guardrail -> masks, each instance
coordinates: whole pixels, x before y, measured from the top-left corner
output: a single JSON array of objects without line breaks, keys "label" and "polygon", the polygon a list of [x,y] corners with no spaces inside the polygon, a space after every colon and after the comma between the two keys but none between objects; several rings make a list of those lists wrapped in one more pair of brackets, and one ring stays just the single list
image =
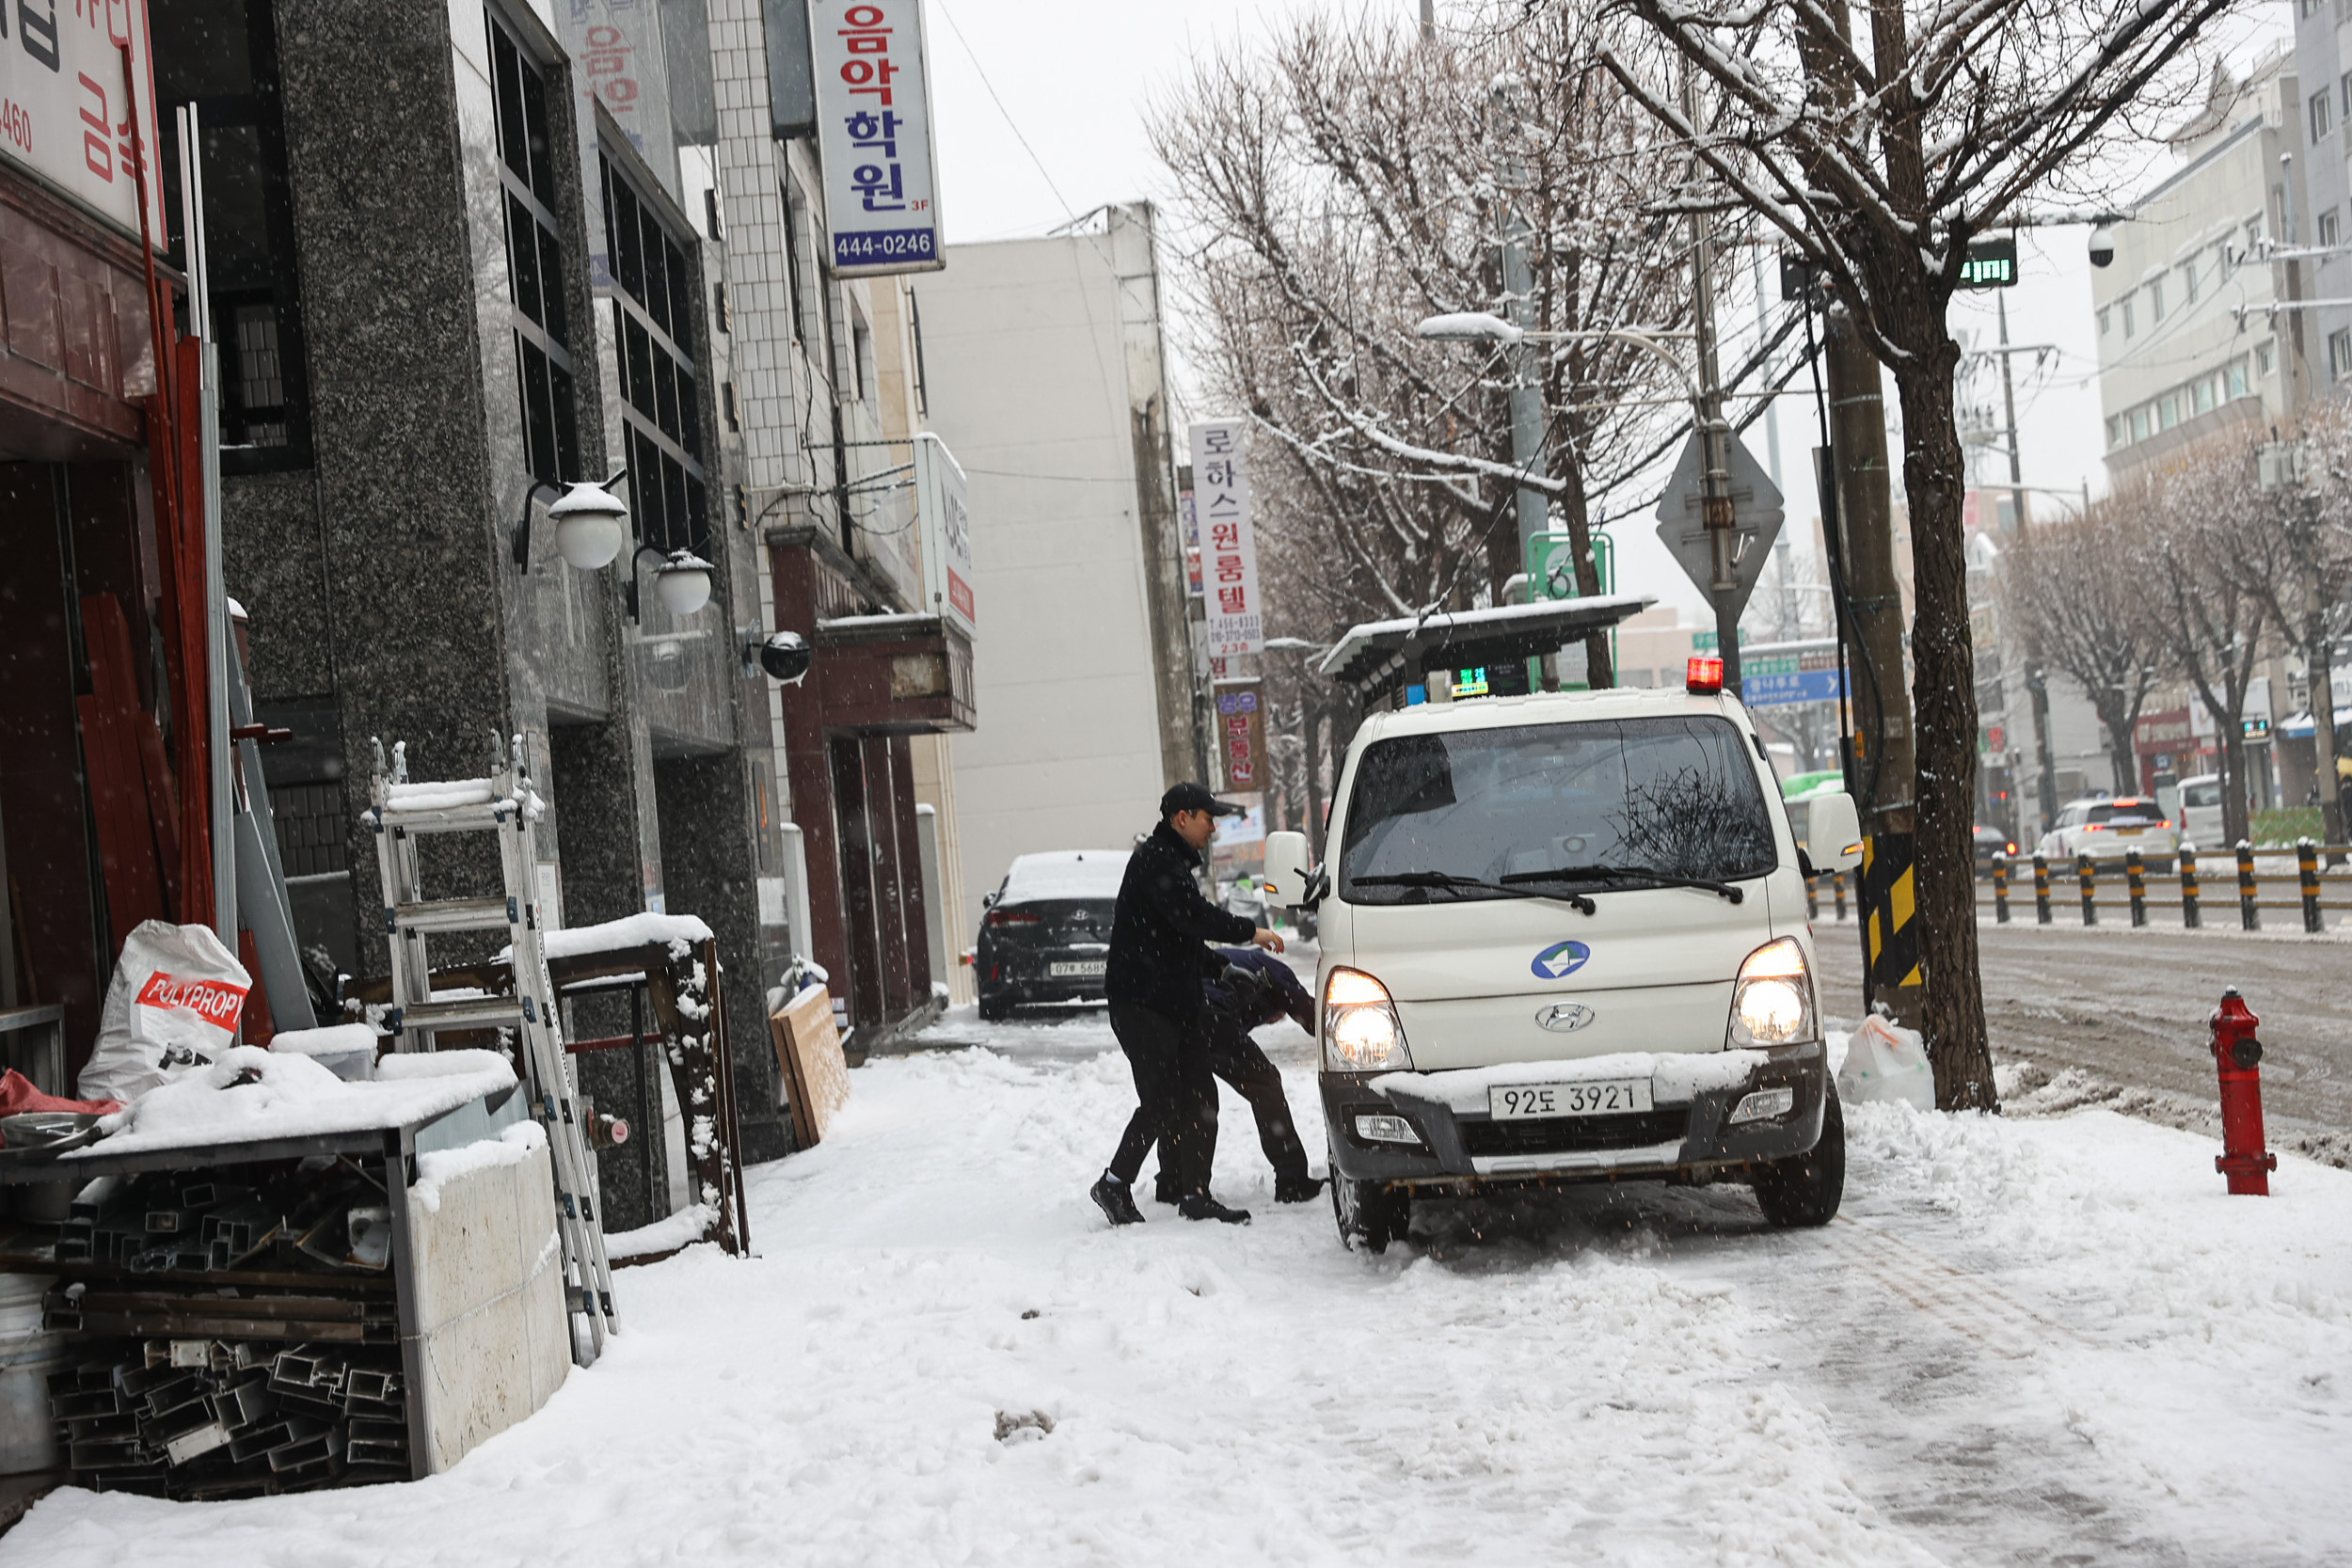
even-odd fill
[{"label": "guardrail", "polygon": [[[2262,930],[2264,911],[2299,914],[2301,930],[2314,934],[2328,929],[2328,911],[2352,911],[2352,878],[2324,878],[2321,866],[2342,864],[2352,856],[2352,846],[2322,845],[2308,839],[2290,848],[2256,848],[2245,844],[2217,856],[2186,849],[2152,871],[2140,851],[2128,851],[2120,863],[2079,855],[2071,864],[2039,855],[2013,863],[2003,855],[1978,868],[1978,909],[2006,926],[2028,912],[2036,925],[2055,925],[2060,900],[2078,910],[2080,926],[2097,926],[2103,912],[2121,913],[2134,928],[2149,926],[2152,911],[2177,914],[2183,929],[2202,929],[2212,915],[2227,916],[2233,902],[2240,929]],[[1826,892],[1835,922],[1852,919],[1847,873],[1820,873],[1808,882],[1809,913],[1819,920]],[[2031,879],[2019,887],[2019,872],[2029,871]]]}]

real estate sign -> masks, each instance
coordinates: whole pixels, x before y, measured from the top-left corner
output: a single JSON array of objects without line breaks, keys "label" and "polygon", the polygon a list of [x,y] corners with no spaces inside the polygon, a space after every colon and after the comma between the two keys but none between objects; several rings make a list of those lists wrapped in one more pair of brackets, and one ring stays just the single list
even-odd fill
[{"label": "real estate sign", "polygon": [[809,11],[821,160],[824,170],[829,266],[837,277],[936,270],[945,264],[934,182],[934,164],[921,0],[810,0]]},{"label": "real estate sign", "polygon": [[1253,793],[1266,787],[1266,767],[1262,682],[1251,680],[1218,682],[1215,689],[1218,746],[1226,791],[1233,793]]}]

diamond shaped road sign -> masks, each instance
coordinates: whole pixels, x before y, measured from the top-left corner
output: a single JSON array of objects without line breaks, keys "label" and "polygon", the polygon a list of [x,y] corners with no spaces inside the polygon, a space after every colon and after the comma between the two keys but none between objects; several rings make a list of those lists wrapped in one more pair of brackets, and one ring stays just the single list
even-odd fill
[{"label": "diamond shaped road sign", "polygon": [[[1728,436],[1729,471],[1735,537],[1735,617],[1746,604],[1783,521],[1782,498],[1774,483],[1735,436]],[[1713,570],[1712,546],[1703,516],[1704,436],[1694,431],[1683,449],[1656,511],[1661,522],[1656,534],[1703,594],[1709,593]]]}]

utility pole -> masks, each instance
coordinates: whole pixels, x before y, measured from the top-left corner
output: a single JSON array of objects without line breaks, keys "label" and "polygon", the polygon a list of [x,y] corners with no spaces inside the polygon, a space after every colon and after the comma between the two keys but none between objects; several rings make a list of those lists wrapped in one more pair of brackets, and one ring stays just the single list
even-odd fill
[{"label": "utility pole", "polygon": [[2028,664],[2026,677],[2034,727],[2039,780],[2040,830],[2045,833],[2056,817],[2058,809],[2056,770],[2051,740],[2046,675],[2040,664]]},{"label": "utility pole", "polygon": [[1434,0],[1421,0],[1420,14],[1421,40],[1425,43],[1434,41],[1436,29],[1434,10]]},{"label": "utility pole", "polygon": [[[2290,308],[2287,313],[2291,354],[2286,379],[2286,412],[2290,420],[2297,420],[2310,395],[2311,378],[2305,351],[2304,310]],[[2281,245],[2291,248],[2298,245],[2295,201],[2294,153],[2280,153]],[[2284,263],[2284,296],[2290,307],[2298,306],[2302,296],[2300,260],[2290,257]]]},{"label": "utility pole", "polygon": [[[1714,608],[1719,653],[1723,660],[1724,689],[1736,695],[1741,690],[1738,623],[1737,555],[1740,542],[1728,468],[1730,435],[1723,411],[1712,276],[1714,254],[1709,217],[1702,211],[1691,214],[1691,240],[1693,274],[1695,345],[1699,397],[1696,412],[1705,447],[1701,515],[1711,546],[1710,599]],[[1698,119],[1695,74],[1686,63],[1682,79],[1682,107],[1687,121],[1695,128]],[[1694,157],[1690,166],[1690,181],[1696,185],[1698,166]]]},{"label": "utility pole", "polygon": [[2012,505],[2012,531],[2021,531],[2026,527],[2026,492],[2023,487],[2019,432],[2017,424],[2011,356],[2007,351],[2010,341],[2006,312],[2006,291],[1994,291],[2000,346],[2005,351],[2000,355],[2003,385],[2007,440]]},{"label": "utility pole", "polygon": [[1902,605],[1895,562],[1891,497],[1881,367],[1847,313],[1835,306],[1827,313],[1823,357],[1837,510],[1855,648],[1853,752],[1847,768],[1861,814],[1866,850],[1860,897],[1866,1006],[1884,1002],[1901,1024],[1917,1029],[1923,1022],[1923,995],[1911,894],[1915,835],[1915,751],[1905,671]]},{"label": "utility pole", "polygon": [[[1502,217],[1501,270],[1508,319],[1525,335],[1538,328],[1527,246],[1531,230],[1516,196],[1527,187],[1526,168],[1508,149],[1507,139],[1518,118],[1518,87],[1507,79],[1497,83],[1492,92],[1498,135],[1503,140],[1497,167],[1505,203]],[[1508,396],[1513,464],[1523,477],[1547,480],[1539,346],[1524,335],[1511,348],[1512,385]],[[1549,530],[1549,499],[1543,491],[1521,483],[1516,492],[1519,563],[1527,562],[1529,541]]]}]

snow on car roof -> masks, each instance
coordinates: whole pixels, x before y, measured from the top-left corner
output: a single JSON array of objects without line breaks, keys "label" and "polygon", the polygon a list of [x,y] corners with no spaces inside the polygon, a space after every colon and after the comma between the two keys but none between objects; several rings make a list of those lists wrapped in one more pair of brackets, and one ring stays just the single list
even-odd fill
[{"label": "snow on car roof", "polygon": [[1527,724],[1679,714],[1729,715],[1740,707],[1736,698],[1692,694],[1680,687],[1629,688],[1457,700],[1441,704],[1425,703],[1368,716],[1359,732],[1364,738]]},{"label": "snow on car roof", "polygon": [[1016,858],[1009,868],[1000,905],[1056,898],[1116,898],[1131,854],[1125,849],[1089,849],[1033,853]]}]

